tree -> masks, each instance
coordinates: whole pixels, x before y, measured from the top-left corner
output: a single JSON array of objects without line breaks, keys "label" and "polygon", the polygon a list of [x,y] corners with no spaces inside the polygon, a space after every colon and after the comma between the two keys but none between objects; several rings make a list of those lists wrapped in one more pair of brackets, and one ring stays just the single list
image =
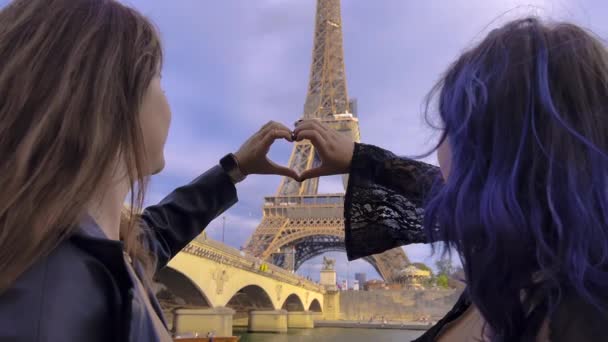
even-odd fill
[{"label": "tree", "polygon": [[463,267],[461,266],[457,266],[453,268],[453,270],[452,274],[454,274],[463,273],[464,271]]},{"label": "tree", "polygon": [[421,281],[422,285],[426,288],[431,288],[436,285],[436,278],[433,276],[426,278]]},{"label": "tree", "polygon": [[451,260],[448,255],[443,255],[440,259],[436,261],[436,266],[438,270],[438,274],[440,275],[442,274],[448,276],[452,274],[454,272],[454,268],[451,262]]},{"label": "tree", "polygon": [[464,281],[465,275],[463,267],[459,266],[455,266],[457,267],[454,267],[451,274],[450,273],[450,277],[463,281]]},{"label": "tree", "polygon": [[445,288],[450,288],[450,278],[456,270],[452,264],[451,259],[448,255],[442,255],[440,259],[436,261],[437,275],[435,278],[435,282],[438,287]]},{"label": "tree", "polygon": [[449,286],[448,282],[449,280],[447,275],[445,274],[441,274],[436,277],[436,283],[438,287],[444,288],[448,288]]}]

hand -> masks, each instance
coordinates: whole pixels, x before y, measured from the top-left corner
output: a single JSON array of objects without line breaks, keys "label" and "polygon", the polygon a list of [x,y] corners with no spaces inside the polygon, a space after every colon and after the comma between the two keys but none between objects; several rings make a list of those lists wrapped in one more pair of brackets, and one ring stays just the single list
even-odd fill
[{"label": "hand", "polygon": [[297,180],[299,176],[293,169],[278,165],[266,157],[270,147],[275,140],[282,138],[292,143],[292,133],[288,128],[281,124],[276,122],[270,121],[244,143],[234,155],[237,160],[240,170],[244,175],[255,174],[275,174],[290,177]]},{"label": "hand", "polygon": [[313,119],[311,120],[304,120],[296,122],[296,127],[294,131],[295,140],[300,141],[304,139],[309,139],[318,152],[321,159],[321,165],[315,168],[304,171],[300,176],[298,180],[301,182],[307,179],[324,176],[348,173],[350,171],[350,167],[354,150],[354,140],[350,137],[327,127],[319,120]]}]

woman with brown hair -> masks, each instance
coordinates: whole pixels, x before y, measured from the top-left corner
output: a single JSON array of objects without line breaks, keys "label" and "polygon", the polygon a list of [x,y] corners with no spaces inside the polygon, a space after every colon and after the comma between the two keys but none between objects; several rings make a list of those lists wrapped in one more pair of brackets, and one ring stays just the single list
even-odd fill
[{"label": "woman with brown hair", "polygon": [[189,184],[175,190],[158,204],[144,209],[140,219],[121,224],[121,213],[125,199],[131,193],[131,213],[140,211],[147,177],[164,169],[163,148],[172,116],[160,84],[162,51],[157,32],[148,20],[136,11],[112,0],[16,0],[0,11],[0,196],[0,341],[170,341],[159,305],[149,287],[152,275],[204,229],[209,222],[237,201],[235,185],[248,174],[279,174],[297,178],[293,171],[270,162],[265,156],[274,140],[281,138],[291,141],[290,130],[271,121],[253,136],[234,154],[227,155],[215,166]]}]

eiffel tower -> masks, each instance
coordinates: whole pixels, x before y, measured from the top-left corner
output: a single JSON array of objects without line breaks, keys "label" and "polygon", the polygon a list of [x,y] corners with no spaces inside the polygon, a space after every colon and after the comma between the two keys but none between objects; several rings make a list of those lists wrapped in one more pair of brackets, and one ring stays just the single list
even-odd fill
[{"label": "eiffel tower", "polygon": [[[291,270],[296,270],[306,261],[320,254],[330,251],[344,251],[344,194],[318,194],[319,179],[309,179],[301,183],[284,176],[275,197],[265,197],[263,209],[263,219],[245,246],[245,252]],[[317,0],[313,53],[308,88],[304,108],[303,118],[314,118],[319,119],[332,128],[344,134],[348,134],[356,141],[360,140],[356,103],[348,100],[344,60],[340,0]],[[365,258],[388,283],[395,280],[399,271],[410,263],[402,248],[397,248]],[[320,165],[320,160],[313,145],[308,141],[296,142],[289,160],[289,167],[299,172]],[[346,189],[348,176],[344,174],[343,182]]]}]

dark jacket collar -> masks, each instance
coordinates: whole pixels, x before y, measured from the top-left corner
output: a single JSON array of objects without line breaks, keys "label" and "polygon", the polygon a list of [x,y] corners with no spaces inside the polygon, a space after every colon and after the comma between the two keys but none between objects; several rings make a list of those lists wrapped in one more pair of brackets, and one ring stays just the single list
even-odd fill
[{"label": "dark jacket collar", "polygon": [[[73,238],[81,244],[82,248],[96,257],[109,268],[116,277],[122,289],[132,288],[135,280],[131,278],[125,267],[123,256],[124,246],[123,241],[112,240],[108,238],[101,228],[90,215],[85,215],[80,222],[79,227],[74,234]],[[162,313],[162,309],[153,293],[147,292],[152,304],[157,313],[160,317],[162,322],[166,327],[166,322]],[[143,270],[140,264],[135,260],[133,267],[136,273],[141,276]]]},{"label": "dark jacket collar", "polygon": [[129,277],[124,264],[123,249],[124,245],[122,241],[112,240],[108,238],[99,226],[90,215],[85,215],[80,221],[79,226],[71,237],[70,240],[80,248],[97,259],[107,267],[110,272],[114,275],[119,285],[124,289],[132,287],[132,282]]},{"label": "dark jacket collar", "polygon": [[104,239],[109,240],[101,228],[90,215],[86,214],[82,219],[79,224],[79,228],[75,234],[80,236],[93,238],[96,239]]}]

